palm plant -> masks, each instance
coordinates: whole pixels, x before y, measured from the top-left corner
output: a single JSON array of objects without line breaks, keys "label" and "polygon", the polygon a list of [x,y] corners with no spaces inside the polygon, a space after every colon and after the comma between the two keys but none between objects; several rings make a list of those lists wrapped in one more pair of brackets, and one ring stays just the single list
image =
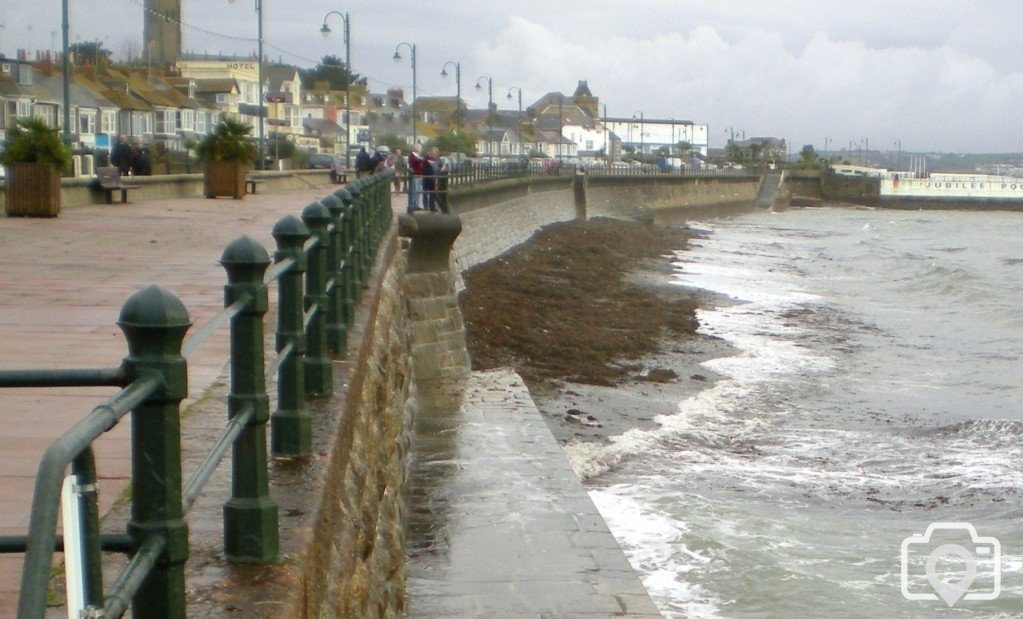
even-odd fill
[{"label": "palm plant", "polygon": [[225,119],[218,124],[211,133],[204,138],[196,147],[196,153],[203,161],[230,161],[242,163],[249,163],[255,160],[257,148],[250,138],[252,127],[242,122],[231,119]]},{"label": "palm plant", "polygon": [[71,152],[58,136],[56,131],[39,118],[35,117],[17,119],[8,129],[2,152],[0,152],[0,162],[5,164],[24,163],[41,163],[53,165],[64,171],[72,166]]}]

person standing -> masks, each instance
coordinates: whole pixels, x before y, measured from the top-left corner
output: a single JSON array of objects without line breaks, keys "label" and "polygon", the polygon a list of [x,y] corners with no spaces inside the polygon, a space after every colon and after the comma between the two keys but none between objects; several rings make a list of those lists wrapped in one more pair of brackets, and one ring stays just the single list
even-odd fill
[{"label": "person standing", "polygon": [[407,211],[410,215],[414,211],[422,208],[423,180],[426,160],[422,155],[422,145],[417,143],[412,148],[409,154],[408,161],[408,166],[411,172],[411,184],[409,188],[409,195]]},{"label": "person standing", "polygon": [[408,191],[408,176],[409,170],[407,160],[400,149],[396,149],[394,156],[394,182],[395,192],[399,193],[404,191]]},{"label": "person standing", "polygon": [[123,135],[118,135],[115,143],[112,147],[110,161],[112,165],[118,168],[122,176],[127,176],[131,169],[131,149],[128,145]]},{"label": "person standing", "polygon": [[361,147],[359,152],[356,157],[355,164],[358,179],[366,176],[372,172],[373,164],[372,160],[365,147]]}]

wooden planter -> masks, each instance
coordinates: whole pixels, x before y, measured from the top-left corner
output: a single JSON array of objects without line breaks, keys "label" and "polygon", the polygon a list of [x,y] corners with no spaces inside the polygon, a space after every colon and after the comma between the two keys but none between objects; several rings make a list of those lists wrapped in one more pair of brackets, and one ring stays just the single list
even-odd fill
[{"label": "wooden planter", "polygon": [[6,198],[5,212],[8,216],[55,217],[59,214],[61,206],[61,175],[59,169],[52,164],[36,163],[16,163],[7,165]]},{"label": "wooden planter", "polygon": [[206,161],[204,169],[204,195],[208,198],[212,198],[224,196],[242,200],[245,194],[245,177],[246,167],[244,163],[229,161]]}]

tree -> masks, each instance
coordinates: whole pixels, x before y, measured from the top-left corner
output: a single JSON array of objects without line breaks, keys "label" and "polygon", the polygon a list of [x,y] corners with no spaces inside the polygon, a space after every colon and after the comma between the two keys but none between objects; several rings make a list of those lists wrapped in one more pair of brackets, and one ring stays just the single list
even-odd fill
[{"label": "tree", "polygon": [[823,168],[823,163],[812,145],[808,144],[801,149],[799,160],[796,163],[796,167],[800,169],[814,170]]},{"label": "tree", "polygon": [[395,134],[391,133],[378,135],[375,140],[376,146],[386,146],[391,149],[392,153],[395,149],[399,148],[406,152],[408,148],[408,141]]},{"label": "tree", "polygon": [[[303,87],[311,88],[318,82],[327,82],[332,90],[344,90],[347,83],[356,84],[361,78],[358,74],[349,72],[345,67],[342,59],[333,55],[325,55],[313,69],[299,69]],[[348,82],[345,81],[348,76]]]},{"label": "tree", "polygon": [[693,146],[689,141],[681,140],[675,145],[680,155],[684,156],[692,154]]},{"label": "tree", "polygon": [[82,41],[69,45],[68,49],[73,55],[76,60],[80,65],[83,61],[87,61],[94,66],[98,65],[101,58],[109,60],[112,54],[111,50],[103,48],[103,41]]},{"label": "tree", "polygon": [[430,139],[426,144],[427,148],[435,147],[443,153],[452,153],[459,152],[467,154],[474,153],[477,140],[477,136],[470,132],[462,131],[457,137],[453,132],[450,131],[438,134],[435,138]]}]

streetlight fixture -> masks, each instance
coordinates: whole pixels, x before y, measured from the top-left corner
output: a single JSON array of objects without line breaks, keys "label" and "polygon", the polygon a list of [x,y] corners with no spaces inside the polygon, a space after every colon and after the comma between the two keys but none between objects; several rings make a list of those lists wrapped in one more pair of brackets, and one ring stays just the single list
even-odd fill
[{"label": "streetlight fixture", "polygon": [[327,20],[331,15],[335,15],[341,18],[343,25],[343,40],[345,47],[345,125],[346,130],[345,149],[345,156],[346,168],[351,168],[350,153],[351,130],[350,121],[350,91],[351,73],[350,50],[350,21],[349,14],[336,11],[330,11],[324,16],[322,26],[320,32],[324,38],[328,38],[332,31],[327,24]]},{"label": "streetlight fixture", "polygon": [[446,61],[442,67],[441,76],[445,77],[449,76],[446,70],[449,65],[455,67],[456,93],[456,119],[455,128],[456,144],[460,135],[459,130],[462,122],[461,105],[461,73],[460,62],[450,61]]},{"label": "streetlight fixture", "polygon": [[902,145],[901,140],[895,140],[895,144],[898,148],[897,168],[901,171],[901,165]]},{"label": "streetlight fixture", "polygon": [[399,51],[402,46],[407,46],[410,50],[411,55],[412,83],[412,117],[413,139],[413,147],[417,142],[416,106],[417,98],[416,61],[416,44],[405,42],[401,42],[396,46],[394,54],[392,58],[395,62],[399,62],[402,58]]},{"label": "streetlight fixture", "polygon": [[510,101],[512,97],[512,90],[517,91],[518,99],[518,128],[519,156],[523,155],[522,148],[523,143],[522,136],[522,91],[520,87],[514,87],[514,86],[508,89],[507,97]]},{"label": "streetlight fixture", "polygon": [[[257,159],[257,169],[262,171],[264,160],[264,112],[263,89],[263,19],[262,0],[254,0],[255,10],[257,14],[257,78],[258,82],[257,87],[258,111],[258,145],[259,155]],[[237,0],[228,0],[228,2],[233,4]]]},{"label": "streetlight fixture", "polygon": [[486,79],[488,84],[488,111],[487,120],[488,134],[487,138],[488,152],[491,162],[493,161],[492,130],[493,108],[493,90],[492,77],[484,75],[477,78],[475,87],[478,91],[482,89],[480,81]]}]

